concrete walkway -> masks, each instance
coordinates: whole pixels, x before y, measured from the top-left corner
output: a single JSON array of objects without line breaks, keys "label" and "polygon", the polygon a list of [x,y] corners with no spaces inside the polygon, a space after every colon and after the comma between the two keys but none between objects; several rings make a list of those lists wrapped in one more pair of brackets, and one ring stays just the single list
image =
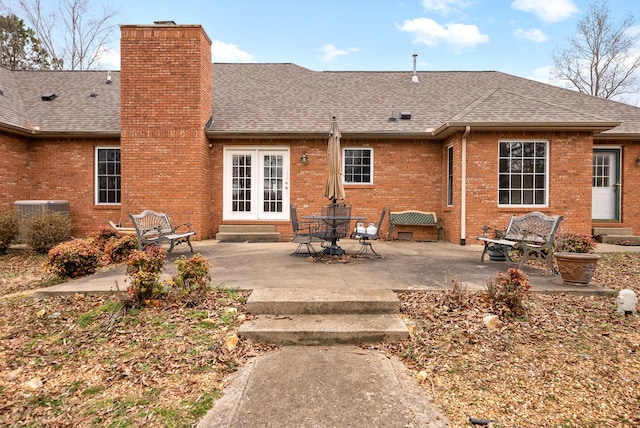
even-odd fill
[{"label": "concrete walkway", "polygon": [[[388,358],[381,353],[350,346],[281,347],[278,351],[252,359],[234,375],[223,396],[200,422],[198,428],[227,427],[446,427],[450,424],[442,413],[433,406],[426,391],[397,358]],[[313,288],[417,290],[445,290],[454,275],[470,290],[483,290],[485,280],[513,265],[505,262],[479,262],[482,247],[477,245],[461,246],[448,243],[374,242],[375,250],[384,256],[380,259],[355,259],[348,263],[325,263],[288,255],[296,248],[292,243],[220,243],[216,241],[194,242],[194,249],[213,262],[212,274],[213,284],[251,290],[266,288]],[[57,294],[90,293],[106,293],[127,288],[123,267],[111,271],[38,290],[34,296],[43,297]],[[545,275],[543,271],[526,267],[534,293],[610,294],[611,290],[595,285],[580,287],[563,285],[559,277]],[[175,274],[174,260],[183,255],[189,257],[188,247],[177,247],[166,266],[166,276]],[[599,251],[639,251],[639,247],[620,247],[600,244]],[[354,252],[359,248],[357,241],[344,240],[340,243],[347,251]]]}]

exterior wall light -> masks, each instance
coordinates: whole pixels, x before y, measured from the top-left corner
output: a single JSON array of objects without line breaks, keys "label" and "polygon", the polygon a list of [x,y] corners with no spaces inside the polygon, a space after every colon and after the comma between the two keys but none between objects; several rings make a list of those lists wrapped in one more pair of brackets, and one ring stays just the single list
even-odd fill
[{"label": "exterior wall light", "polygon": [[308,157],[306,153],[306,152],[302,154],[300,158],[300,162],[304,165],[307,165],[309,160],[308,161]]},{"label": "exterior wall light", "polygon": [[640,166],[640,154],[638,154],[636,160],[637,167],[638,166]]}]

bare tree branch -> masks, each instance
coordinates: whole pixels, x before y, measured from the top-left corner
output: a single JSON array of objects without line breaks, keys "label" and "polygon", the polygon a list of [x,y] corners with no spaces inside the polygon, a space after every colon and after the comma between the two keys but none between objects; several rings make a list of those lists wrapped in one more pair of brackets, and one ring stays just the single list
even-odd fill
[{"label": "bare tree branch", "polygon": [[620,22],[614,22],[607,1],[590,4],[588,14],[577,24],[577,34],[569,40],[569,47],[562,49],[557,49],[551,54],[554,65],[554,76],[581,92],[604,98],[622,98],[627,94],[637,93],[639,89],[640,57],[634,49],[634,36],[630,31],[636,22],[634,16],[629,14]]},{"label": "bare tree branch", "polygon": [[99,14],[93,14],[88,0],[58,0],[54,5],[48,0],[45,8],[43,0],[19,0],[19,7],[34,30],[52,59],[53,68],[58,69],[82,70],[95,68],[98,64],[99,56],[105,45],[110,41],[116,26],[112,21],[117,13],[107,5],[103,6]]}]

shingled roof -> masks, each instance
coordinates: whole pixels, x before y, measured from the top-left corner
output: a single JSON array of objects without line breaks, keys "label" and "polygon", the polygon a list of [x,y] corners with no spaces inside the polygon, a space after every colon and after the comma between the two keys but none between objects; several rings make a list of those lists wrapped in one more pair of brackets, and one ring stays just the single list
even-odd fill
[{"label": "shingled roof", "polygon": [[[326,133],[331,116],[337,116],[342,134],[399,134],[441,137],[447,129],[468,125],[486,127],[593,129],[597,131],[614,128],[616,133],[640,134],[640,108],[598,98],[530,80],[494,71],[442,72],[418,72],[419,83],[412,82],[412,72],[316,72],[291,64],[214,64],[214,89],[212,134],[311,133]],[[399,112],[411,112],[411,120],[389,121],[390,116],[398,118]]]},{"label": "shingled roof", "polygon": [[[315,72],[293,64],[228,64],[214,63],[213,68],[213,92],[212,119],[207,130],[211,138],[221,135],[326,134],[332,116],[337,116],[343,134],[382,136],[419,136],[438,138],[467,125],[478,128],[545,129],[591,129],[603,137],[638,138],[640,134],[640,108],[583,94],[530,80],[494,71],[418,72],[419,83],[411,82],[412,72]],[[107,71],[11,71],[0,68],[0,126],[23,132],[84,134],[118,134],[120,130],[120,72],[111,72],[112,84],[107,84]],[[47,101],[41,100],[44,94],[56,94],[55,100]],[[400,112],[410,112],[411,120],[399,119]]]},{"label": "shingled roof", "polygon": [[[120,130],[120,81],[118,72],[111,72],[111,83],[107,83],[108,71],[17,71],[11,72],[3,68],[0,72],[3,84],[7,81],[7,90],[2,89],[6,97],[0,96],[0,122],[10,126],[22,128],[26,131],[64,133],[118,134]],[[43,101],[43,96],[54,94],[55,98]]]}]

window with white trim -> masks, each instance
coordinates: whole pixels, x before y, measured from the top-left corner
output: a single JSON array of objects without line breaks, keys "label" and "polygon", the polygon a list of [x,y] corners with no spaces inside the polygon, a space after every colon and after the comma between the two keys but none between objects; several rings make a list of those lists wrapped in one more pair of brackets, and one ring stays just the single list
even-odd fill
[{"label": "window with white trim", "polygon": [[343,175],[345,184],[373,184],[373,148],[343,148]]},{"label": "window with white trim", "polygon": [[546,206],[548,202],[548,141],[500,141],[499,146],[499,186],[498,195],[499,205],[518,206]]},{"label": "window with white trim", "polygon": [[453,203],[453,165],[454,167],[453,160],[453,154],[454,156],[453,145],[447,147],[447,205],[452,207]]},{"label": "window with white trim", "polygon": [[121,204],[121,172],[120,147],[97,147],[95,152],[96,190],[95,194],[96,204]]}]

